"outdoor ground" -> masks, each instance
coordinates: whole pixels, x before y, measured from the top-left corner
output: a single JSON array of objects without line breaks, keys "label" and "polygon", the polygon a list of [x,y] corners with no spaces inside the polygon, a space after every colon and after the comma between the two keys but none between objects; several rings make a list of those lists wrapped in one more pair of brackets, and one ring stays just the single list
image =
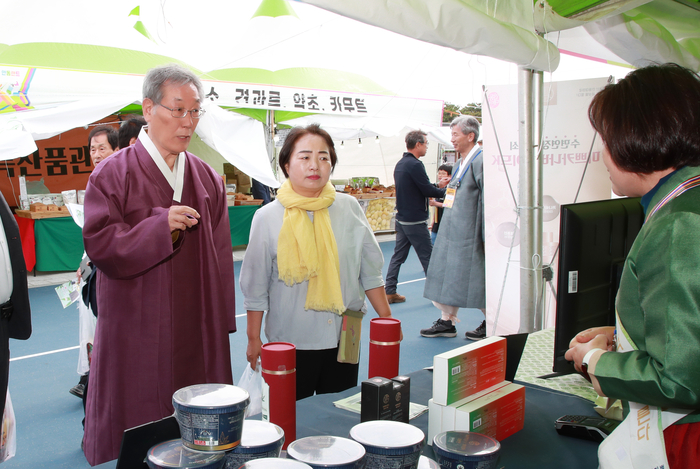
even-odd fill
[{"label": "outdoor ground", "polygon": [[[83,412],[81,401],[67,391],[78,382],[77,366],[78,350],[78,318],[77,307],[73,306],[63,309],[54,290],[55,286],[70,279],[75,273],[29,275],[33,333],[28,341],[11,340],[10,390],[17,420],[17,456],[2,464],[3,468],[27,468],[80,469],[89,467],[80,448]],[[457,325],[459,335],[455,338],[422,338],[418,331],[429,326],[440,316],[429,300],[423,298],[424,275],[416,254],[412,250],[400,273],[399,292],[407,297],[406,303],[392,305],[393,315],[402,321],[404,340],[401,345],[400,373],[405,374],[432,365],[432,356],[465,344],[464,332],[477,327],[483,318],[479,310],[461,310],[460,315],[462,322]],[[246,337],[246,319],[243,307],[243,297],[236,283],[237,333],[231,335],[231,359],[234,381],[238,381],[247,363],[245,359]],[[369,321],[364,319],[360,369],[360,380],[367,378]],[[394,247],[393,237],[383,236],[380,242],[385,259],[385,272]],[[236,251],[235,274],[238,281],[243,251]],[[367,317],[377,317],[371,307]]]}]

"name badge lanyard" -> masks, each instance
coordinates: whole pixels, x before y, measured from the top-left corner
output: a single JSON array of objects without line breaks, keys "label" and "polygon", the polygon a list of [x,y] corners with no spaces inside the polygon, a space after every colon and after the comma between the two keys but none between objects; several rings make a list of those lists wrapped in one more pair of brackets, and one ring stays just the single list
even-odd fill
[{"label": "name badge lanyard", "polygon": [[452,208],[454,201],[456,193],[456,188],[459,188],[462,180],[467,173],[473,161],[476,157],[482,153],[482,149],[479,149],[470,160],[466,168],[462,173],[459,179],[453,187],[448,187],[446,191],[445,199],[443,203],[443,207],[448,208]]}]

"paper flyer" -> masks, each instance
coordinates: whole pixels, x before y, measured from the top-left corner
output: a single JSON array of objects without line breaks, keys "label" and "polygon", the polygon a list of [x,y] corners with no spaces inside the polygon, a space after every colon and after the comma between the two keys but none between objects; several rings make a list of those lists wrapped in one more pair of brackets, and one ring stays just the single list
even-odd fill
[{"label": "paper flyer", "polygon": [[75,302],[80,296],[80,291],[79,284],[76,279],[67,282],[56,287],[55,290],[62,304],[64,309]]},{"label": "paper flyer", "polygon": [[[350,411],[351,412],[359,414],[361,413],[361,392],[356,394],[334,402],[333,404],[338,408]],[[427,411],[429,407],[414,403],[410,403],[409,420],[411,420],[421,415]]]},{"label": "paper flyer", "polygon": [[84,224],[84,206],[79,204],[73,203],[68,203],[66,205],[73,219],[77,225],[83,228]]}]

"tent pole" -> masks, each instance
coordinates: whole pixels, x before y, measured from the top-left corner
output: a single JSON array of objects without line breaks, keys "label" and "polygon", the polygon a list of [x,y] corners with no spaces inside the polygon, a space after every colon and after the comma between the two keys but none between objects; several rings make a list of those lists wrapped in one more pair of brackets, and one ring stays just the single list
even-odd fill
[{"label": "tent pole", "polygon": [[544,329],[544,282],[541,269],[543,265],[543,151],[542,147],[544,118],[543,112],[544,94],[543,71],[534,71],[533,96],[534,111],[533,134],[533,146],[535,155],[534,168],[535,174],[533,182],[535,186],[535,209],[533,214],[534,226],[534,256],[539,259],[534,276],[534,286],[535,302],[534,327],[536,331]]},{"label": "tent pole", "polygon": [[537,279],[540,265],[532,261],[536,258],[536,220],[535,215],[537,184],[535,178],[534,140],[533,81],[533,71],[525,68],[519,68],[518,90],[519,150],[520,161],[519,168],[519,207],[521,224],[520,233],[520,332],[535,332],[535,307],[537,295]]},{"label": "tent pole", "polygon": [[266,116],[265,131],[266,147],[268,155],[268,160],[271,166],[273,173],[277,177],[277,167],[275,145],[274,139],[275,129],[275,125],[274,110],[266,110]]}]

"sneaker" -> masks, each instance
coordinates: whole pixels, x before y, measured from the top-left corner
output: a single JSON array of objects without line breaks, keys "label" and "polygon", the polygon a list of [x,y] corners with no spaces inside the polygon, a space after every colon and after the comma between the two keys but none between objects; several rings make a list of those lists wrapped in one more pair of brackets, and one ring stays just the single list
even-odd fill
[{"label": "sneaker", "polygon": [[441,319],[434,322],[432,328],[424,329],[420,331],[421,336],[426,337],[453,337],[457,336],[456,329],[450,320],[446,321]]},{"label": "sneaker", "polygon": [[484,320],[475,330],[466,332],[465,335],[467,339],[474,340],[483,340],[486,336],[486,324]]},{"label": "sneaker", "polygon": [[79,383],[72,387],[69,391],[69,393],[81,399],[83,398],[85,386],[84,384]]},{"label": "sneaker", "polygon": [[398,303],[402,303],[406,301],[406,297],[397,293],[393,293],[395,294],[387,294],[387,300],[389,304]]}]

